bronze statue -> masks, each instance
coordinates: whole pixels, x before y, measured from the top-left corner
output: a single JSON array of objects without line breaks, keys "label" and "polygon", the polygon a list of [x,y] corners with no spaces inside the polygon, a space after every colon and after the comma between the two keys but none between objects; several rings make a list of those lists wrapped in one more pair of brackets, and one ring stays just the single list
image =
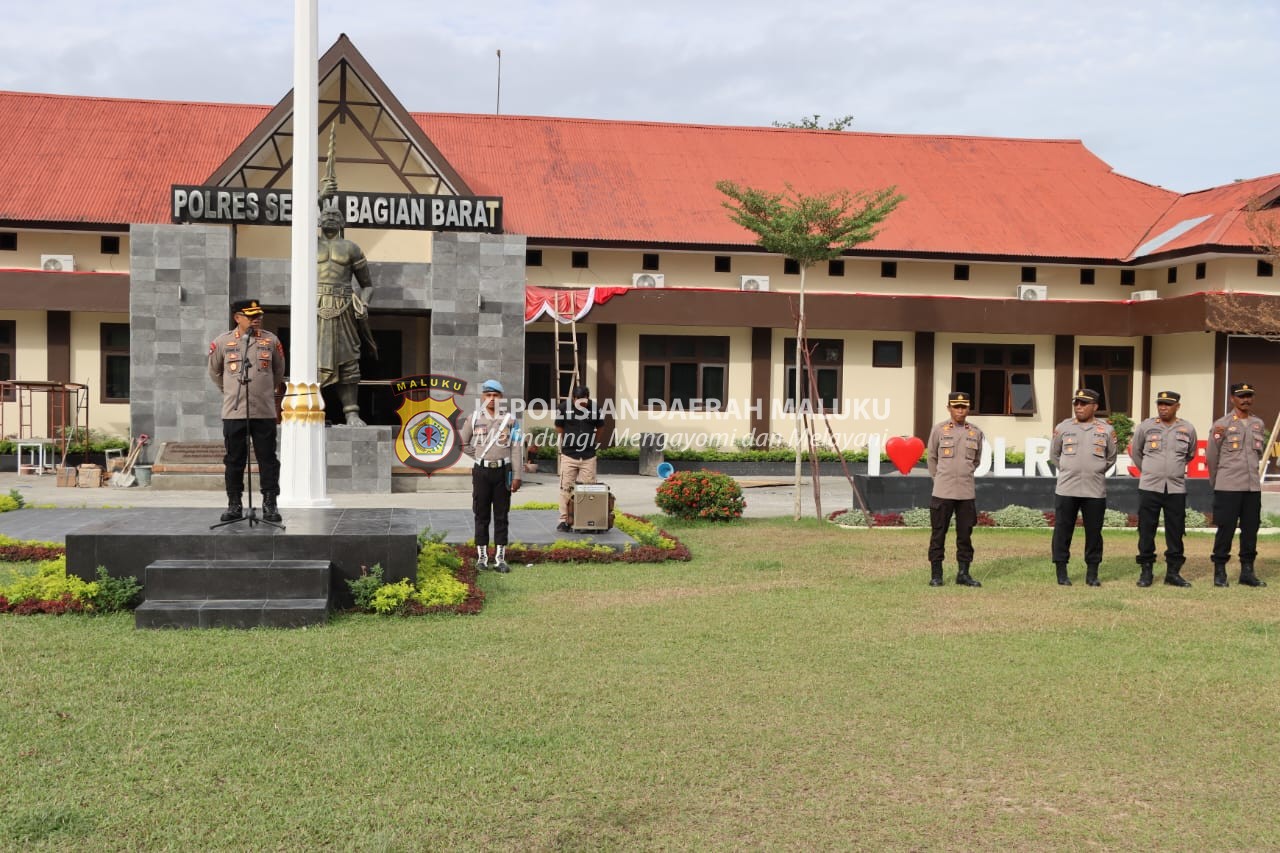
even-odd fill
[{"label": "bronze statue", "polygon": [[359,415],[358,390],[362,344],[376,358],[378,354],[368,323],[368,304],[373,288],[365,256],[359,246],[343,236],[344,220],[338,206],[337,183],[334,173],[334,139],[331,131],[326,177],[320,198],[319,235],[317,250],[317,370],[320,387],[336,384],[347,426],[365,426]]}]

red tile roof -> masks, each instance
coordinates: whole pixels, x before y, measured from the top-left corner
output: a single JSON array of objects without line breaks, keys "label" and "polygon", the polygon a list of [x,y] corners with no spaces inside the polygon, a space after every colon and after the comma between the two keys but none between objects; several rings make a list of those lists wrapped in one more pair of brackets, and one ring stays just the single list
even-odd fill
[{"label": "red tile roof", "polygon": [[509,229],[536,237],[671,244],[752,244],[752,235],[730,221],[714,183],[723,178],[778,191],[787,181],[803,192],[873,189],[895,184],[906,197],[868,248],[884,251],[1080,258],[1120,258],[1126,256],[1149,225],[1178,195],[1119,175],[1077,141],[904,135],[478,115],[414,114],[426,133],[478,193],[503,194]]},{"label": "red tile roof", "polygon": [[[1181,236],[1169,249],[1209,242],[1243,247],[1251,243],[1235,216],[1245,194],[1280,184],[1279,175],[1183,196],[1119,175],[1078,141],[900,135],[528,117],[416,113],[413,117],[475,193],[503,195],[507,230],[537,238],[587,242],[713,246],[752,245],[752,235],[730,222],[714,183],[722,179],[778,190],[788,181],[802,192],[877,188],[893,184],[908,197],[867,248],[886,252],[1079,259],[1123,259],[1165,227],[1208,210],[1223,216]],[[270,111],[266,106],[147,101],[0,92],[0,125],[8,131],[0,145],[0,220],[13,222],[118,224],[167,221],[170,184],[204,182]]]},{"label": "red tile roof", "polygon": [[[1170,207],[1151,227],[1134,248],[1136,258],[1201,247],[1247,247],[1253,245],[1254,239],[1245,221],[1245,207],[1258,196],[1270,200],[1280,188],[1280,173],[1191,193],[1178,197]],[[1280,216],[1280,210],[1270,209],[1259,215],[1272,218]]]},{"label": "red tile roof", "polygon": [[5,129],[0,146],[0,219],[60,223],[124,224],[169,222],[168,200],[171,183],[202,183],[268,111],[267,107],[183,102],[165,102],[0,92],[0,126]]}]

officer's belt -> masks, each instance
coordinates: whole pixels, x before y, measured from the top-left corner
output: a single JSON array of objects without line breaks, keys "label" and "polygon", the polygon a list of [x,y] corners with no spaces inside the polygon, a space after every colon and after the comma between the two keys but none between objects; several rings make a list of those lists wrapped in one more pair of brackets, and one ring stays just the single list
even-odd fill
[{"label": "officer's belt", "polygon": [[509,460],[478,460],[474,463],[476,467],[489,468],[499,468],[509,464]]}]

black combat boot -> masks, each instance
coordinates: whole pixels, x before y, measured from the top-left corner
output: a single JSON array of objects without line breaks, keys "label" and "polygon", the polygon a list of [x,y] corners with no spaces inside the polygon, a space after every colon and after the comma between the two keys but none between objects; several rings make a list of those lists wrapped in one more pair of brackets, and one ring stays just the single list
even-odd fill
[{"label": "black combat boot", "polygon": [[1182,562],[1170,562],[1167,567],[1164,583],[1167,585],[1186,588],[1192,584],[1180,575],[1180,570],[1182,566]]},{"label": "black combat boot", "polygon": [[931,562],[931,577],[929,585],[935,587],[943,586],[943,565],[941,561]]},{"label": "black combat boot", "polygon": [[221,515],[220,520],[226,522],[237,520],[243,518],[242,494],[228,494],[228,506],[226,511]]},{"label": "black combat boot", "polygon": [[1101,583],[1098,577],[1098,565],[1094,564],[1086,566],[1086,584],[1091,587],[1100,587]]},{"label": "black combat boot", "polygon": [[1139,587],[1143,588],[1150,587],[1153,582],[1153,564],[1149,562],[1140,564],[1140,576],[1136,584]]},{"label": "black combat boot", "polygon": [[1067,563],[1063,562],[1055,563],[1057,575],[1057,584],[1064,586],[1071,586],[1072,582],[1069,578],[1067,570]]},{"label": "black combat boot", "polygon": [[263,493],[263,519],[269,522],[278,523],[282,521],[282,517],[278,510],[277,501],[277,497],[275,493]]},{"label": "black combat boot", "polygon": [[1242,585],[1253,587],[1265,587],[1267,584],[1256,576],[1253,563],[1252,561],[1242,561],[1239,582]]},{"label": "black combat boot", "polygon": [[1227,588],[1229,585],[1227,578],[1225,562],[1214,562],[1214,587]]},{"label": "black combat boot", "polygon": [[971,587],[981,587],[981,583],[970,576],[969,571],[970,563],[966,562],[958,562],[958,573],[956,579],[956,584]]}]

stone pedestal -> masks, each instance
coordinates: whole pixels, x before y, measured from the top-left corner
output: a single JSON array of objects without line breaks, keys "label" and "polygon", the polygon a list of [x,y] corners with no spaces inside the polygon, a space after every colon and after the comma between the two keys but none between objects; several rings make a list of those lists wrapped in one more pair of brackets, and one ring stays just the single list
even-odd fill
[{"label": "stone pedestal", "polygon": [[343,425],[326,427],[326,471],[328,490],[333,493],[391,494],[392,489],[392,473],[394,429],[387,426],[354,427]]}]

